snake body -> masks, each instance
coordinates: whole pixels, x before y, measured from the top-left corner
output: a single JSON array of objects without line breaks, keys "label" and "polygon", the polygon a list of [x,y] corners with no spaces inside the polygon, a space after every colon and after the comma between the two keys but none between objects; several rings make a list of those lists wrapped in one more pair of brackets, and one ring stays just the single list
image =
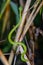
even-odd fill
[{"label": "snake body", "polygon": [[24,51],[21,56],[21,60],[26,62],[26,59],[24,59],[24,54],[25,54],[27,50],[25,45],[23,44],[25,43],[17,42],[12,41],[11,37],[13,32],[16,30],[17,26],[17,24],[10,32],[8,36],[8,38],[9,42],[13,45],[17,45],[15,46],[21,45],[23,47]]},{"label": "snake body", "polygon": [[[28,61],[28,60],[24,58],[24,54],[26,53],[27,49],[24,43],[20,42],[16,42],[11,39],[13,32],[17,29],[20,24],[20,21],[15,27],[14,25],[14,27],[10,32],[8,36],[8,41],[9,39],[10,44],[15,45],[16,45],[16,48],[19,44],[20,45],[22,46],[24,50],[22,54],[21,55],[21,60],[25,62]],[[20,10],[20,20],[21,22],[21,8]]]}]

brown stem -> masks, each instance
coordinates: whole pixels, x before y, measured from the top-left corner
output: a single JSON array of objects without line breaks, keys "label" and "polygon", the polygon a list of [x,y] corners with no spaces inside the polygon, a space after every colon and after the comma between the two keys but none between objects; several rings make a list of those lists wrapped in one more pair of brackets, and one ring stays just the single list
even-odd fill
[{"label": "brown stem", "polygon": [[5,56],[3,54],[1,50],[0,51],[0,58],[4,65],[10,65],[7,60]]}]

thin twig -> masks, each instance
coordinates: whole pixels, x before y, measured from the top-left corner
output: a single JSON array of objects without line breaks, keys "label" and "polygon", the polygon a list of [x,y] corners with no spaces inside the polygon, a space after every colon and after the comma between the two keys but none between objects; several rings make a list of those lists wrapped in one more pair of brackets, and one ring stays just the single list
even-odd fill
[{"label": "thin twig", "polygon": [[29,48],[30,50],[29,44],[26,38],[26,36],[24,38],[27,46],[28,52],[29,55]]},{"label": "thin twig", "polygon": [[14,51],[12,49],[11,51],[8,62],[9,62],[10,65],[11,65],[14,57]]},{"label": "thin twig", "polygon": [[2,55],[10,55],[10,53],[5,53]]},{"label": "thin twig", "polygon": [[1,40],[0,43],[7,41],[6,40],[5,38],[5,40]]}]

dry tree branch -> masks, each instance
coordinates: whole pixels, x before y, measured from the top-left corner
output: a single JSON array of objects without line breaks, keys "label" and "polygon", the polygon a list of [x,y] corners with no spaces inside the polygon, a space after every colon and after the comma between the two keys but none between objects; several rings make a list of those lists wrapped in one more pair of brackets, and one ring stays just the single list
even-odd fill
[{"label": "dry tree branch", "polygon": [[[24,28],[25,31],[23,31],[23,34],[21,35],[21,37],[19,41],[23,40],[23,38],[25,35],[27,31],[29,28],[33,20],[34,20],[34,19],[38,13],[43,4],[43,0],[37,9],[31,20],[30,20],[31,22],[29,22],[29,24],[27,24],[27,26]],[[33,65],[34,65],[34,62],[33,62]],[[35,49],[33,48],[33,50]],[[29,21],[29,20],[28,20]],[[26,31],[26,32],[25,31]],[[24,33],[25,33],[25,34]],[[23,35],[24,35],[24,36]],[[34,46],[34,45],[33,45]]]},{"label": "dry tree branch", "polygon": [[43,4],[43,1],[42,1],[38,8],[37,9],[37,10],[34,15],[33,15],[31,20],[28,19],[27,22],[28,22],[25,27],[20,39],[20,41],[24,39],[23,38],[28,30],[33,21],[38,13]]},{"label": "dry tree branch", "polygon": [[5,56],[3,54],[1,50],[0,51],[0,58],[4,65],[10,65],[7,60]]},{"label": "dry tree branch", "polygon": [[[24,29],[23,34],[21,35],[20,42],[22,40],[25,35],[27,31],[25,30],[28,30],[32,22],[36,16],[43,4],[43,1],[42,1],[38,8],[33,17],[30,21],[28,19],[29,23],[27,23],[27,25]],[[33,46],[33,52],[34,50],[34,44]],[[33,64],[34,65],[34,61]],[[23,37],[23,35],[24,35],[24,36]]]},{"label": "dry tree branch", "polygon": [[[31,0],[27,0],[23,13],[22,17],[21,24],[18,29],[15,40],[18,41],[19,38],[22,32],[23,27],[25,22],[26,17],[29,6],[30,6]],[[24,13],[25,13],[25,14],[24,15]]]}]

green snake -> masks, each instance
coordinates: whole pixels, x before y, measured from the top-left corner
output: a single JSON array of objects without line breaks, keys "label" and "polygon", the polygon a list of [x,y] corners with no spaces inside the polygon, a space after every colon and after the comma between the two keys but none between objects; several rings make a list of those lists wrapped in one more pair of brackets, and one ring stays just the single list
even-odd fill
[{"label": "green snake", "polygon": [[[20,21],[15,27],[14,25],[14,27],[10,32],[8,36],[8,41],[9,39],[10,44],[15,45],[16,45],[16,48],[19,44],[20,45],[22,46],[24,50],[22,54],[21,55],[21,60],[25,62],[28,61],[28,60],[24,58],[24,54],[26,53],[27,49],[25,45],[23,44],[25,43],[20,42],[16,42],[11,39],[13,32],[17,29],[20,24]],[[21,22],[21,11],[22,9],[20,7],[20,20]]]}]

